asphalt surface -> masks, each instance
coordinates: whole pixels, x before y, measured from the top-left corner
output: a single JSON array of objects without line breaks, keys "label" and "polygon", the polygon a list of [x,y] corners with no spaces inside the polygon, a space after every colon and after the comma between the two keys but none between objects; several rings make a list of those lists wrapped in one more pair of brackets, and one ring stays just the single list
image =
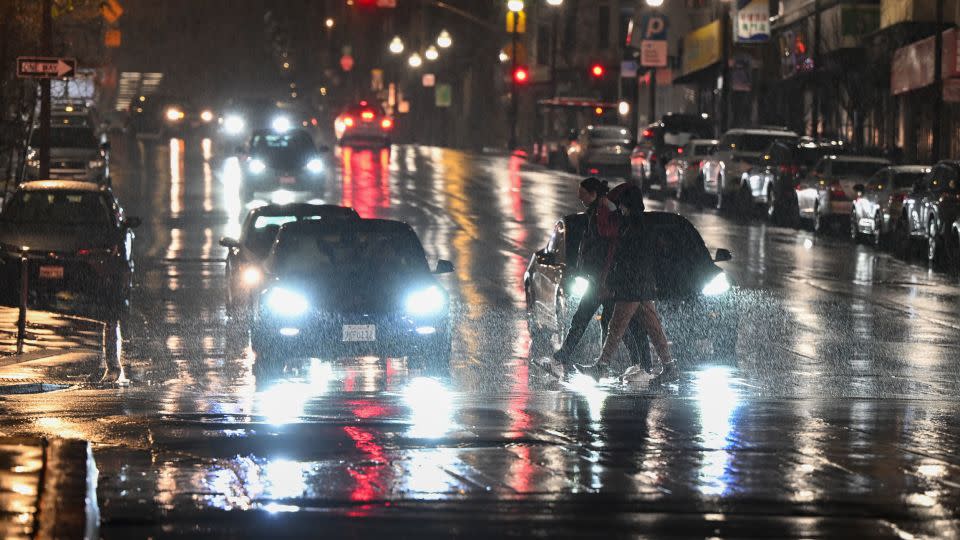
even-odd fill
[{"label": "asphalt surface", "polygon": [[283,372],[261,373],[242,333],[225,315],[221,235],[237,235],[242,211],[229,167],[200,140],[155,143],[115,142],[114,188],[130,214],[144,218],[136,243],[138,274],[131,313],[109,329],[111,355],[104,361],[33,367],[33,377],[99,381],[62,391],[0,400],[0,434],[70,437],[91,440],[100,474],[98,492],[102,537],[376,535],[431,537],[564,536],[957,537],[960,502],[960,403],[960,304],[957,278],[852,243],[841,236],[824,238],[673,202],[650,200],[649,208],[679,211],[693,221],[711,249],[728,248],[735,259],[722,265],[734,279],[742,309],[737,360],[734,366],[703,365],[686,371],[677,389],[650,389],[644,384],[593,383],[580,378],[561,384],[539,370],[524,315],[523,274],[530,254],[544,245],[556,219],[577,209],[576,178],[504,156],[480,156],[435,148],[395,147],[390,151],[338,152],[335,177],[316,199],[353,206],[362,216],[404,219],[419,232],[431,260],[449,258],[457,270],[443,279],[455,300],[456,322],[450,373],[436,378],[398,359],[324,358],[291,362]]}]

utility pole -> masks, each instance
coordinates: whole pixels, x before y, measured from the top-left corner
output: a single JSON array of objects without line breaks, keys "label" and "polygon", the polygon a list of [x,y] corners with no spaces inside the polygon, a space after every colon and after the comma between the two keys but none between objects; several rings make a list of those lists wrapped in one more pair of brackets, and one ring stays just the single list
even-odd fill
[{"label": "utility pole", "polygon": [[[39,179],[47,179],[50,175],[50,139],[51,107],[51,83],[49,78],[40,79],[41,97],[39,136],[40,147],[39,152]],[[41,40],[42,54],[47,57],[52,56],[52,0],[42,0],[42,19]]]},{"label": "utility pole", "polygon": [[512,152],[517,146],[517,131],[519,100],[519,82],[516,75],[518,65],[517,61],[518,51],[518,35],[519,11],[510,11],[510,15],[512,19],[511,36],[511,69],[510,73],[511,87],[510,120],[510,134],[508,144],[508,150]]},{"label": "utility pole", "polygon": [[941,156],[942,134],[943,96],[942,72],[943,52],[944,0],[937,0],[936,9],[936,23],[934,69],[934,88],[935,92],[934,103],[934,112],[932,126],[932,137],[931,160],[935,163],[939,161]]}]

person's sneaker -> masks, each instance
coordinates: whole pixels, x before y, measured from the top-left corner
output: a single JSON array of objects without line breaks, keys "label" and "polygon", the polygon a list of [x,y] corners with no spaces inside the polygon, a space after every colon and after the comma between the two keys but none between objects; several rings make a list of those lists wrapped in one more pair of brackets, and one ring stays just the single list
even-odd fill
[{"label": "person's sneaker", "polygon": [[640,382],[650,377],[650,373],[645,370],[644,368],[639,365],[633,365],[626,369],[624,373],[621,375],[620,379],[625,382]]},{"label": "person's sneaker", "polygon": [[680,374],[675,361],[664,364],[662,372],[650,381],[650,386],[661,386],[671,384],[678,382],[680,378]]}]

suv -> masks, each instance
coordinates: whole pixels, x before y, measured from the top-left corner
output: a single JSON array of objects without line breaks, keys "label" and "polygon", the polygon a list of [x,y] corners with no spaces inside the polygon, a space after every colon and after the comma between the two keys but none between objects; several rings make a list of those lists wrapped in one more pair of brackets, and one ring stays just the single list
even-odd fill
[{"label": "suv", "polygon": [[954,239],[948,237],[954,222],[960,215],[960,161],[948,160],[937,163],[928,174],[916,183],[911,191],[903,200],[901,216],[897,222],[897,248],[902,252],[910,253],[911,247],[926,243],[927,260],[932,263],[939,259],[945,241]]},{"label": "suv", "polygon": [[569,163],[579,175],[621,174],[625,176],[629,175],[630,163],[630,153],[633,143],[630,130],[625,127],[613,125],[590,125],[582,130],[577,140],[571,142],[567,150]]},{"label": "suv", "polygon": [[837,143],[820,143],[809,141],[797,143],[782,141],[775,141],[768,146],[761,158],[744,176],[750,188],[753,202],[764,205],[766,209],[765,214],[772,223],[786,225],[797,225],[799,218],[795,188],[799,179],[804,177],[809,171],[824,156],[840,153],[843,147]]},{"label": "suv", "polygon": [[775,142],[783,142],[787,144],[798,144],[799,138],[798,133],[780,128],[756,128],[754,129],[733,129],[728,131],[721,137],[717,152],[701,163],[701,178],[703,193],[716,199],[718,209],[726,207],[731,196],[739,196],[743,202],[752,201],[752,194],[743,176],[756,164],[762,161],[763,151]]},{"label": "suv", "polygon": [[693,139],[713,139],[715,135],[713,125],[708,116],[699,114],[686,114],[668,113],[658,122],[651,124],[642,130],[638,143],[631,155],[631,170],[633,178],[641,181],[644,185],[655,184],[663,185],[666,181],[665,166],[677,153],[679,149]]}]

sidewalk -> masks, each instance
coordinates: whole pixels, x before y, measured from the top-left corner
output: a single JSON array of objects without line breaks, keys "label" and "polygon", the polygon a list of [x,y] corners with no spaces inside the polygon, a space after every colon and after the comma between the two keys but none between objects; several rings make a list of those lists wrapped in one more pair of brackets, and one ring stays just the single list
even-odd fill
[{"label": "sidewalk", "polygon": [[[24,346],[24,353],[33,353],[39,351],[48,351],[56,349],[83,349],[100,350],[103,342],[103,324],[78,318],[37,310],[29,310],[27,320],[27,333]],[[16,350],[18,308],[0,306],[0,356],[14,354]]]},{"label": "sidewalk", "polygon": [[88,442],[76,440],[19,438],[3,437],[0,441],[0,538],[99,538],[99,513],[96,496],[97,471]]}]

